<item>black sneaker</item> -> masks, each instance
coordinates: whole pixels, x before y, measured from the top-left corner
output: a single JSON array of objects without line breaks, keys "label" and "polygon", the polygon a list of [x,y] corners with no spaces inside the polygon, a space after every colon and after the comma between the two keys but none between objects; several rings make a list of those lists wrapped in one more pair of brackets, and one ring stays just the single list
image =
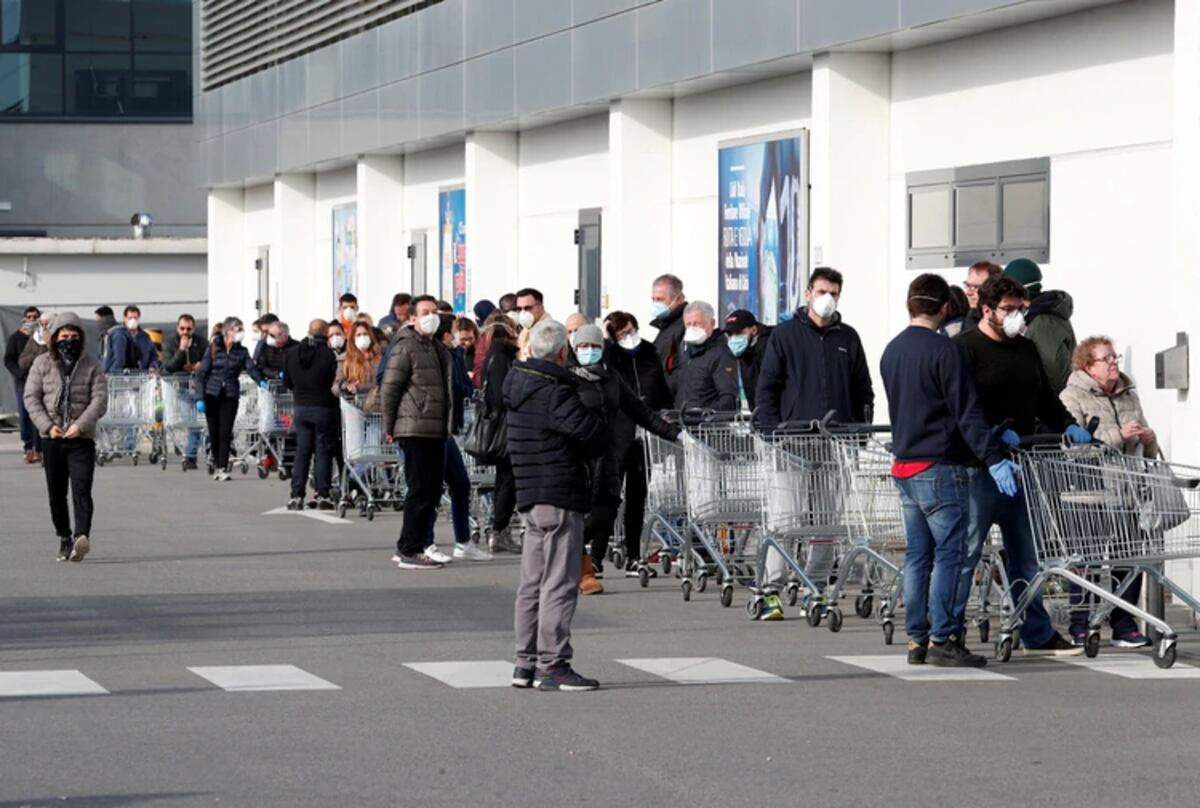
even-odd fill
[{"label": "black sneaker", "polygon": [[393,558],[399,569],[404,570],[433,570],[442,569],[444,565],[433,560],[421,553],[412,556],[404,555],[398,555]]},{"label": "black sneaker", "polygon": [[938,667],[983,667],[988,663],[983,656],[971,653],[960,644],[955,636],[942,643],[932,643],[927,653],[926,660],[928,664]]},{"label": "black sneaker", "polygon": [[71,554],[73,545],[73,541],[68,538],[60,539],[60,548],[56,557],[56,561],[63,562],[69,561]]},{"label": "black sneaker", "polygon": [[593,557],[592,561],[594,577],[598,579],[603,579],[604,568],[602,560],[597,559]]},{"label": "black sneaker", "polygon": [[599,689],[599,681],[581,676],[568,665],[565,665],[539,675],[535,685],[539,691],[553,691],[574,692],[593,691]]},{"label": "black sneaker", "polygon": [[511,683],[512,687],[520,689],[529,689],[533,687],[534,683],[534,670],[517,666],[514,671]]},{"label": "black sneaker", "polygon": [[1152,644],[1150,639],[1141,632],[1137,628],[1119,633],[1114,632],[1110,645],[1115,648],[1139,648],[1146,647]]},{"label": "black sneaker", "polygon": [[287,510],[292,511],[300,511],[304,509],[303,497],[291,497],[288,501],[287,506]]},{"label": "black sneaker", "polygon": [[1024,647],[1024,654],[1028,656],[1074,656],[1084,653],[1084,648],[1073,644],[1056,631],[1046,642],[1035,648]]},{"label": "black sneaker", "polygon": [[331,511],[335,509],[334,501],[330,497],[327,496],[323,497],[318,497],[316,506],[318,511]]},{"label": "black sneaker", "polygon": [[198,465],[196,458],[184,458],[182,466],[184,471],[191,470],[198,470]]},{"label": "black sneaker", "polygon": [[[632,560],[626,563],[625,570],[625,578],[639,578],[641,566],[640,562]],[[645,567],[650,578],[656,578],[658,574],[654,567],[647,565]]]},{"label": "black sneaker", "polygon": [[908,642],[907,662],[911,665],[922,665],[926,664],[928,651],[929,647],[928,642],[924,643],[918,643],[914,641]]}]

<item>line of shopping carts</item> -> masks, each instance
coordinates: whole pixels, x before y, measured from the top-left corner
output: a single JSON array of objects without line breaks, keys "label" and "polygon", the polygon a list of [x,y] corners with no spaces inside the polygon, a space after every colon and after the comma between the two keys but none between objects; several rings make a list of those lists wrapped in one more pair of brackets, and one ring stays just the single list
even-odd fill
[{"label": "line of shopping carts", "polygon": [[[844,622],[841,603],[853,595],[856,616],[875,620],[890,645],[902,596],[905,532],[900,496],[891,474],[893,462],[886,427],[837,426],[828,420],[758,432],[743,418],[703,415],[683,418],[684,435],[678,444],[644,433],[648,474],[648,501],[639,572],[641,586],[649,586],[651,565],[675,571],[685,601],[715,578],[722,606],[731,606],[736,586],[748,591],[747,614],[757,619],[771,596],[798,607],[809,625],[840,631]],[[995,657],[1006,662],[1019,642],[1017,633],[1033,597],[1044,592],[1058,614],[1087,621],[1086,654],[1098,654],[1100,626],[1118,606],[1149,626],[1156,645],[1155,662],[1165,668],[1174,663],[1177,634],[1165,621],[1121,599],[1135,578],[1148,574],[1193,612],[1200,612],[1200,601],[1164,574],[1164,562],[1200,557],[1200,470],[1152,459],[1122,455],[1097,444],[1072,448],[1054,437],[1052,445],[1031,446],[1018,454],[1041,573],[1014,602],[998,533],[990,537],[974,579],[969,616],[983,643],[990,642],[993,622],[999,623]]]}]

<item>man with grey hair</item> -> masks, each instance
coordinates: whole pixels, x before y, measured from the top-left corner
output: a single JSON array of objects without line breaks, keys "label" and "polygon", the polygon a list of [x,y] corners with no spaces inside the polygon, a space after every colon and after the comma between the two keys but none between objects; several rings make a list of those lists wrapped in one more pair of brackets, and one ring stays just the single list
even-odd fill
[{"label": "man with grey hair", "polygon": [[730,351],[724,334],[716,330],[715,310],[706,302],[698,301],[686,305],[682,318],[685,328],[683,335],[683,347],[675,396],[675,409],[698,409],[731,412],[737,411],[739,404],[738,371],[737,360]]},{"label": "man with grey hair", "polygon": [[504,382],[508,447],[516,482],[517,510],[526,516],[526,529],[515,608],[516,666],[512,682],[513,687],[568,691],[595,690],[599,682],[579,675],[571,668],[570,628],[578,598],[584,537],[584,517],[593,504],[587,464],[604,454],[609,435],[601,416],[585,407],[578,394],[579,379],[566,368],[569,351],[565,326],[547,319],[531,328],[528,359],[515,363]]},{"label": "man with grey hair", "polygon": [[687,302],[684,293],[682,281],[676,276],[671,274],[664,274],[655,279],[652,285],[651,309],[654,318],[649,324],[658,330],[654,345],[667,377],[668,386],[673,396],[676,392],[677,380],[675,375],[681,364],[681,344],[685,328],[682,315]]}]

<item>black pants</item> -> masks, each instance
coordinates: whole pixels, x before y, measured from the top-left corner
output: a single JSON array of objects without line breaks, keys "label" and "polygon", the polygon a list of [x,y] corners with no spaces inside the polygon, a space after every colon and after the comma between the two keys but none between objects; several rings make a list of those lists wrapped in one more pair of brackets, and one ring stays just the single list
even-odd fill
[{"label": "black pants", "polygon": [[223,393],[218,396],[205,396],[205,413],[209,431],[210,455],[218,471],[226,469],[228,465],[233,436],[233,429],[239,403],[237,398],[230,398]]},{"label": "black pants", "polygon": [[508,528],[512,519],[516,505],[516,492],[515,479],[510,457],[506,457],[496,465],[495,486],[493,498],[493,532],[500,532]]},{"label": "black pants", "polygon": [[[91,494],[94,476],[96,453],[94,441],[89,439],[47,439],[42,440],[42,448],[51,515],[56,534],[61,540],[90,534],[94,508]],[[72,533],[71,515],[67,500],[69,486],[74,509],[75,529]]]},{"label": "black pants", "polygon": [[329,497],[331,484],[332,458],[335,442],[335,437],[339,430],[339,411],[334,408],[297,406],[293,423],[296,440],[296,450],[294,474],[291,480],[291,497],[303,497],[307,486],[310,465],[315,454],[314,478],[317,495],[321,497]]},{"label": "black pants", "polygon": [[[625,507],[624,520],[626,559],[639,559],[641,554],[641,542],[647,493],[647,481],[645,469],[644,447],[640,440],[635,440],[626,450],[620,459],[619,474],[624,486]],[[585,540],[591,543],[591,552],[594,559],[603,560],[607,554],[609,542],[615,525],[619,504],[594,506],[585,523]]]},{"label": "black pants", "polygon": [[428,544],[437,519],[437,510],[440,502],[445,471],[445,439],[404,437],[396,439],[404,454],[405,472],[407,491],[402,529],[398,544],[398,553],[403,556],[419,555]]}]

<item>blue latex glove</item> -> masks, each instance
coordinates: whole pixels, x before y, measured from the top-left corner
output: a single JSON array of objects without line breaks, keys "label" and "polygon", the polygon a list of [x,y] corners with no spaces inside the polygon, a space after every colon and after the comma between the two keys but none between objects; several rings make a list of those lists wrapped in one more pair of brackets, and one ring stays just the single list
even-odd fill
[{"label": "blue latex glove", "polygon": [[1000,430],[998,427],[993,429],[993,436],[1004,446],[1011,449],[1015,449],[1019,447],[1020,439],[1016,432],[1010,429]]},{"label": "blue latex glove", "polygon": [[197,400],[195,403],[196,411],[200,414],[205,414],[206,410],[206,404],[204,400]]},{"label": "blue latex glove", "polygon": [[259,382],[259,388],[264,391],[269,390],[269,381],[265,379]]},{"label": "blue latex glove", "polygon": [[1070,424],[1067,428],[1064,433],[1067,438],[1071,443],[1078,444],[1087,444],[1092,442],[1093,438],[1092,434],[1082,427],[1075,424]]},{"label": "blue latex glove", "polygon": [[1018,493],[1016,474],[1020,469],[1016,464],[1008,460],[1004,460],[990,466],[988,470],[1001,493],[1012,498]]}]

